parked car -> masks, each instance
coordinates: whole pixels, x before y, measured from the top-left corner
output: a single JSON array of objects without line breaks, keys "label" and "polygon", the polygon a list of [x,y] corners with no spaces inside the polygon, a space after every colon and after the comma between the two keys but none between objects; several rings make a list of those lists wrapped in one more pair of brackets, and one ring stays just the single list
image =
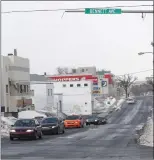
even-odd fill
[{"label": "parked car", "polygon": [[67,116],[64,122],[65,128],[77,128],[75,127],[79,128],[83,128],[84,126],[84,120],[82,116],[78,115],[69,115],[71,116]]},{"label": "parked car", "polygon": [[61,133],[64,134],[65,132],[64,122],[61,118],[53,117],[46,117],[48,118],[44,118],[41,122],[42,132],[44,134],[57,134]]},{"label": "parked car", "polygon": [[133,98],[127,98],[127,102],[126,100],[127,104],[133,104],[137,101]]},{"label": "parked car", "polygon": [[17,139],[26,138],[30,138],[37,139],[37,138],[41,139],[42,137],[42,133],[41,126],[37,120],[35,119],[19,119],[15,122],[14,126],[13,124],[10,130],[10,140],[14,140],[14,138],[19,138]]},{"label": "parked car", "polygon": [[104,117],[98,117],[99,121],[99,124],[107,124],[107,119]]},{"label": "parked car", "polygon": [[86,124],[86,121],[89,115],[81,115],[82,119],[83,117],[84,124]]},{"label": "parked car", "polygon": [[89,118],[86,119],[86,125],[91,125],[92,124],[97,125],[101,124],[101,119],[95,115],[91,115],[87,117]]}]

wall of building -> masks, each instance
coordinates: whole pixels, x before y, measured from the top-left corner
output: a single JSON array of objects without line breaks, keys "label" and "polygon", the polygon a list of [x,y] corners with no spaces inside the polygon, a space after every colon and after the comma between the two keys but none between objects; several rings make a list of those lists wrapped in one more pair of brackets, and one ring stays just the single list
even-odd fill
[{"label": "wall of building", "polygon": [[53,92],[53,84],[48,84],[48,86],[46,81],[43,82],[43,81],[38,82],[40,81],[31,81],[31,89],[34,90],[34,96],[32,98],[33,103],[35,106],[35,108],[36,110],[43,109],[46,107],[49,109],[52,109],[53,103],[54,105]]},{"label": "wall of building", "polygon": [[8,71],[9,62],[8,58],[4,56],[1,56],[1,71],[2,75],[1,82],[2,86],[1,91],[1,105],[4,106],[5,106],[5,111],[7,111],[10,104],[10,98],[9,100],[10,95],[9,92],[10,94],[9,86],[8,88],[9,84],[8,80],[9,76],[9,73],[8,75],[9,69]]},{"label": "wall of building", "polygon": [[30,68],[29,59],[20,57],[18,56],[10,55],[9,57],[8,55],[9,62],[10,60],[9,69],[9,77],[15,81],[30,81]]},{"label": "wall of building", "polygon": [[[25,105],[30,103],[28,102],[31,102],[31,97],[32,95],[30,89],[30,81],[29,64],[29,60],[26,58],[19,57],[16,55],[10,54],[12,55],[4,56],[3,55],[1,67],[2,67],[2,87],[2,93],[3,105],[6,107],[5,112],[17,112],[19,108],[29,107]],[[22,101],[25,104],[21,104],[21,102]],[[22,105],[20,107],[19,104],[20,104]]]},{"label": "wall of building", "polygon": [[92,66],[93,67],[78,67],[76,70],[77,73],[88,73],[94,75],[96,75],[96,67]]},{"label": "wall of building", "polygon": [[[66,114],[70,114],[74,113],[79,114],[91,114],[92,112],[92,92],[91,94],[92,89],[92,85],[91,81],[79,81],[75,82],[74,81],[70,82],[54,82],[54,92],[57,93],[62,93],[63,95],[63,103],[62,112],[64,112]],[[88,86],[84,86],[85,83]],[[77,85],[80,85],[78,88]]]}]

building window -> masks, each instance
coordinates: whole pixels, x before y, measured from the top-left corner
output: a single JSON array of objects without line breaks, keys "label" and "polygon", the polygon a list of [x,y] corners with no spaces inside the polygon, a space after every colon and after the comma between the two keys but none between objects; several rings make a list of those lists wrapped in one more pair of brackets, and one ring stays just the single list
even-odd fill
[{"label": "building window", "polygon": [[52,89],[48,89],[48,96],[52,96]]},{"label": "building window", "polygon": [[73,84],[70,84],[70,87],[73,87]]},{"label": "building window", "polygon": [[83,72],[84,72],[84,69],[80,70]]},{"label": "building window", "polygon": [[20,87],[20,93],[23,93],[23,89],[21,84]]},{"label": "building window", "polygon": [[66,84],[63,84],[63,87],[66,87]]},{"label": "building window", "polygon": [[24,85],[24,93],[27,93],[27,85]]},{"label": "building window", "polygon": [[8,93],[9,92],[8,85],[6,85],[6,93]]},{"label": "building window", "polygon": [[85,87],[89,85],[87,84],[86,82],[84,85]]},{"label": "building window", "polygon": [[77,87],[80,87],[81,85],[82,84],[77,84]]}]

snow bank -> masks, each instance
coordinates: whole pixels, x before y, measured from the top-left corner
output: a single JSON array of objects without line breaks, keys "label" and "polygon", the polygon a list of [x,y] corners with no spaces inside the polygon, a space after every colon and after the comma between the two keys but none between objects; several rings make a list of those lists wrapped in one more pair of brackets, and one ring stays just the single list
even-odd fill
[{"label": "snow bank", "polygon": [[143,145],[153,147],[153,117],[149,117],[146,125],[143,133],[141,137],[140,138],[140,144]]},{"label": "snow bank", "polygon": [[38,111],[32,111],[28,110],[26,111],[22,111],[18,113],[18,118],[30,118],[41,117],[45,117],[43,118],[47,117],[45,114],[37,112]]},{"label": "snow bank", "polygon": [[123,97],[122,99],[118,100],[117,104],[116,105],[115,104],[113,108],[116,110],[120,110],[122,106],[122,105],[125,100]]},{"label": "snow bank", "polygon": [[9,135],[9,131],[12,124],[13,125],[17,119],[14,117],[5,117],[1,116],[1,136],[2,138],[8,136]]},{"label": "snow bank", "polygon": [[111,106],[116,102],[116,99],[111,97],[109,97],[102,102],[103,103],[98,102],[96,105],[96,109],[95,107],[94,112],[108,112],[109,111]]}]

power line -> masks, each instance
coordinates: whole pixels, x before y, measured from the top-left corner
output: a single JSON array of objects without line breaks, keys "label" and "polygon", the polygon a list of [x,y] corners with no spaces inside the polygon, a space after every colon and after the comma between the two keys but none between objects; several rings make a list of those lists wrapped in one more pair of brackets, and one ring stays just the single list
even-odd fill
[{"label": "power line", "polygon": [[130,74],[131,75],[141,73],[151,71],[154,69],[148,69],[150,70],[145,70],[136,72],[130,73],[119,75],[114,75],[116,76],[120,76],[129,75]]},{"label": "power line", "polygon": [[[51,12],[62,11],[77,10],[82,10],[86,8],[78,8],[70,9],[66,8],[62,8],[60,9],[47,9],[33,10],[16,10],[12,11],[14,10],[2,12],[0,13],[4,14],[19,13],[23,13],[38,12]],[[101,7],[92,7],[96,9],[100,8],[104,9],[103,8],[105,9],[106,8],[113,8],[118,7],[122,8],[125,7],[129,8],[138,7],[153,7],[153,5],[133,5],[129,6],[115,6]]]}]

